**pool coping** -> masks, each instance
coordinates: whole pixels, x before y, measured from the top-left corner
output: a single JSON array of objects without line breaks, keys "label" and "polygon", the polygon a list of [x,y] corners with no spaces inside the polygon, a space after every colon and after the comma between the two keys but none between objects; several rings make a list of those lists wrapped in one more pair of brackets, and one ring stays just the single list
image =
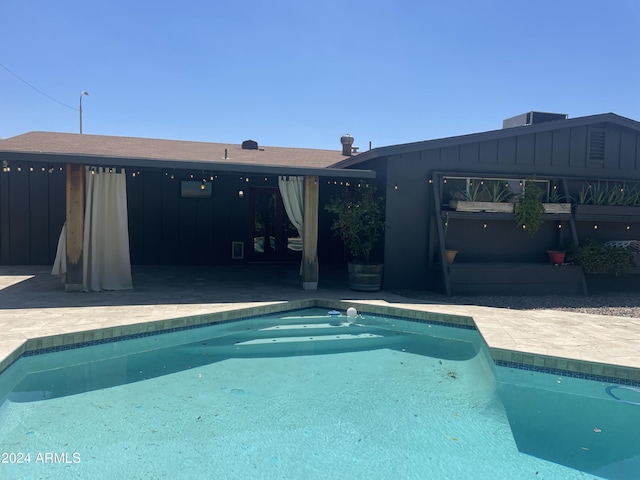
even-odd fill
[{"label": "pool coping", "polygon": [[195,328],[218,323],[239,320],[246,318],[314,307],[342,310],[354,305],[363,313],[400,317],[413,321],[443,324],[476,329],[480,334],[495,365],[543,372],[619,384],[640,386],[640,368],[518,350],[504,347],[492,341],[490,329],[472,312],[463,315],[438,311],[438,306],[426,304],[416,305],[390,305],[385,302],[324,299],[319,297],[298,300],[267,302],[242,307],[230,304],[209,313],[138,322],[122,325],[88,329],[56,334],[26,338],[4,358],[0,359],[0,374],[23,355],[36,354],[42,351],[61,350],[129,337],[163,333],[176,329]]}]

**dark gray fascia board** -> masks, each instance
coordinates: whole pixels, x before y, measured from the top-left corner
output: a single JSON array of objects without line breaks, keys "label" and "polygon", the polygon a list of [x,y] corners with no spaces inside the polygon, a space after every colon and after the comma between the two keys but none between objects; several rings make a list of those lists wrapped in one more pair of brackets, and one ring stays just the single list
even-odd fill
[{"label": "dark gray fascia board", "polygon": [[572,119],[558,120],[525,126],[507,128],[471,134],[422,141],[376,148],[332,165],[332,168],[343,168],[376,158],[432,149],[465,144],[480,141],[485,141],[510,137],[518,135],[542,132],[552,130],[604,123],[606,122],[615,124],[640,131],[640,122],[611,113],[580,117]]},{"label": "dark gray fascia board", "polygon": [[171,170],[192,170],[212,172],[221,172],[268,175],[292,175],[346,178],[376,178],[376,171],[370,170],[331,168],[313,168],[240,164],[215,162],[178,161],[151,159],[142,159],[123,157],[111,157],[76,155],[5,151],[0,150],[0,161],[32,163],[80,164],[92,166],[133,168],[153,168]]}]

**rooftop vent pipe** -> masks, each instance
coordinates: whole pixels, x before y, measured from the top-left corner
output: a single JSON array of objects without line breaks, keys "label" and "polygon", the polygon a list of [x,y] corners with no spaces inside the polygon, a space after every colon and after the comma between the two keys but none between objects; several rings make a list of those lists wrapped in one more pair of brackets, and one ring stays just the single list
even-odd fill
[{"label": "rooftop vent pipe", "polygon": [[348,134],[344,134],[340,139],[341,140],[342,148],[342,154],[348,156],[352,155],[352,147],[354,140],[352,136]]}]

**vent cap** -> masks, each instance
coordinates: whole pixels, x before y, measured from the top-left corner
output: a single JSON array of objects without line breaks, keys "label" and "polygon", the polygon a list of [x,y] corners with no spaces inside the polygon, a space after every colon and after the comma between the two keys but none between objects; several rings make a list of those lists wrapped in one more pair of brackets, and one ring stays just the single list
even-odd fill
[{"label": "vent cap", "polygon": [[256,141],[252,140],[246,140],[242,142],[242,149],[251,150],[258,150],[258,144]]}]

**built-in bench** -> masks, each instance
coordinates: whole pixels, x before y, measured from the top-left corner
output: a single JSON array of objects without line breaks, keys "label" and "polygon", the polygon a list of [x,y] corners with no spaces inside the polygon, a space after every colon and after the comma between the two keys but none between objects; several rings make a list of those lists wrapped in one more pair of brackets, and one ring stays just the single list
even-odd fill
[{"label": "built-in bench", "polygon": [[479,263],[455,263],[447,265],[451,291],[451,295],[520,295],[524,293],[530,295],[583,295],[587,293],[584,274],[582,267],[571,265],[558,265],[530,263],[477,262]]}]

